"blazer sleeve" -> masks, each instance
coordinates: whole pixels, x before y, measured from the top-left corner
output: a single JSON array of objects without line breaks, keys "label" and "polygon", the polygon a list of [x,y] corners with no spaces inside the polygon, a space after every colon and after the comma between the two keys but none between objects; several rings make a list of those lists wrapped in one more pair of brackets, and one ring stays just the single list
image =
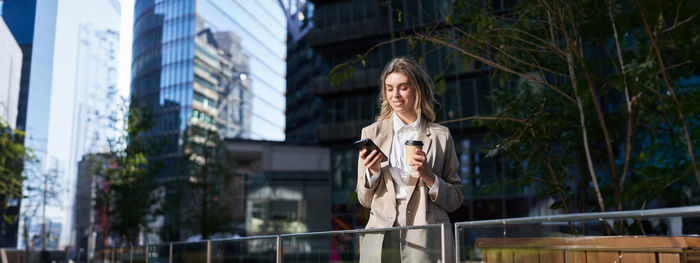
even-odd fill
[{"label": "blazer sleeve", "polygon": [[[356,188],[358,199],[361,205],[367,208],[371,208],[373,196],[380,182],[376,182],[370,189],[366,186],[370,184],[368,184],[366,175],[365,174],[366,169],[358,153],[357,183]],[[366,134],[366,128],[363,128],[361,134],[361,139],[365,139],[369,136]],[[381,170],[380,173],[378,176],[381,175]]]},{"label": "blazer sleeve", "polygon": [[445,160],[442,169],[442,174],[438,175],[439,185],[437,198],[433,201],[434,203],[448,212],[453,212],[462,205],[463,200],[461,180],[458,173],[460,167],[454,147],[453,139],[448,130],[447,135],[447,140],[444,155]]}]

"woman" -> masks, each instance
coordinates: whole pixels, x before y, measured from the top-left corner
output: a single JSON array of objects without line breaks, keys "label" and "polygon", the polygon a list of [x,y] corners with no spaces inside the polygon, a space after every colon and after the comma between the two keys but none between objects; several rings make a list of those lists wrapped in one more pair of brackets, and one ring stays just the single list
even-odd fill
[{"label": "woman", "polygon": [[[359,155],[357,189],[359,202],[365,207],[370,208],[370,216],[366,228],[377,228],[447,223],[446,229],[450,229],[447,213],[456,210],[462,203],[461,183],[458,173],[459,165],[452,138],[447,128],[434,123],[435,115],[433,108],[435,101],[432,80],[424,70],[413,60],[406,58],[396,58],[387,64],[381,76],[379,100],[382,109],[376,122],[362,129],[361,139],[371,138],[382,152],[388,154],[388,161],[382,162],[382,155],[376,151],[361,150]],[[439,235],[426,235],[433,230],[411,230],[401,232],[398,240],[392,241],[380,234],[366,234],[361,241],[361,262],[376,262],[382,257],[386,260],[387,255],[376,249],[380,246],[398,247],[402,262],[435,262],[436,258],[431,258],[430,253],[440,248]],[[422,150],[417,150],[412,159],[406,160],[405,140],[417,140],[423,142]],[[452,261],[452,239],[449,231],[444,240],[449,253],[445,256],[448,262]]]}]

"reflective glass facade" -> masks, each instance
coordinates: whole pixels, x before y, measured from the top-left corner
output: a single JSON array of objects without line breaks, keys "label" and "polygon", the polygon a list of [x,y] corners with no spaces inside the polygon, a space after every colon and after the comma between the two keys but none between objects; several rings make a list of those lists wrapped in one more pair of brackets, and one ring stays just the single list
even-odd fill
[{"label": "reflective glass facade", "polygon": [[[165,139],[165,146],[161,156],[172,165],[182,151],[183,137],[188,129],[215,131],[223,138],[238,138],[272,140],[283,140],[284,110],[284,56],[285,52],[284,39],[285,29],[281,11],[271,11],[277,4],[273,1],[254,2],[240,1],[180,0],[144,0],[135,2],[133,43],[131,96],[133,101],[153,109],[153,127],[148,134]],[[175,170],[164,173],[172,174]]]},{"label": "reflective glass facade", "polygon": [[[28,177],[24,185],[40,185],[40,182],[34,181],[38,175],[47,173],[49,164],[47,157],[47,145],[49,133],[49,121],[53,68],[53,57],[56,29],[57,3],[53,1],[9,1],[2,4],[3,18],[23,52],[22,70],[20,80],[20,89],[16,127],[26,131],[25,146],[33,149],[37,162],[33,164],[25,166],[23,174]],[[15,235],[16,244],[22,246],[23,241],[22,235]],[[28,202],[22,202],[19,214],[27,210]],[[22,229],[24,221],[20,220],[19,229]],[[13,244],[10,239],[7,244]],[[12,234],[6,235],[11,238]]]},{"label": "reflective glass facade", "polygon": [[310,2],[300,10],[302,15],[292,15],[293,19],[299,20],[290,22],[290,27],[295,26],[296,30],[289,33],[287,44],[287,82],[286,99],[287,99],[285,132],[286,136],[285,141],[289,143],[302,144],[318,144],[317,128],[320,123],[321,119],[322,102],[320,97],[315,96],[311,83],[312,79],[320,74],[327,67],[324,63],[322,57],[315,53],[309,44],[309,33],[312,28],[313,6]]},{"label": "reflective glass facade", "polygon": [[[220,48],[229,49],[238,54],[234,60],[239,65],[245,61],[245,67],[238,67],[233,77],[239,77],[241,82],[244,87],[241,91],[243,103],[241,112],[248,115],[245,124],[249,126],[249,133],[240,137],[248,139],[281,141],[285,139],[284,131],[285,87],[286,26],[285,17],[277,1],[273,0],[247,1],[242,0],[197,0],[197,14],[202,23],[202,30],[211,30],[214,34],[234,36],[235,41],[222,42]],[[234,108],[233,113],[240,111]]]}]

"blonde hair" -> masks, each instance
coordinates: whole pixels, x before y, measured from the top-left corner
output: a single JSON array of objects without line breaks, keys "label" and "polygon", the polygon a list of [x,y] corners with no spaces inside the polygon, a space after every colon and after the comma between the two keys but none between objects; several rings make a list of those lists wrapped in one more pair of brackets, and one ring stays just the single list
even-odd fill
[{"label": "blonde hair", "polygon": [[385,80],[389,74],[396,73],[401,73],[407,76],[410,81],[411,86],[415,88],[416,94],[414,109],[418,115],[430,122],[435,122],[436,116],[433,107],[437,102],[434,95],[434,85],[432,80],[426,71],[417,63],[412,59],[404,57],[399,57],[391,60],[384,69],[380,77],[380,89],[378,98],[378,102],[381,108],[380,113],[377,117],[377,121],[390,118],[393,111],[390,104],[386,98]]}]

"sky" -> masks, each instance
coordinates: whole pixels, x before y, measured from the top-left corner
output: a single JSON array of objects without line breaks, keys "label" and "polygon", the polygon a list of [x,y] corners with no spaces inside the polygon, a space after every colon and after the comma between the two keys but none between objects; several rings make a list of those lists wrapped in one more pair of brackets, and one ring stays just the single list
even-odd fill
[{"label": "sky", "polygon": [[130,66],[131,62],[132,46],[131,39],[132,41],[133,12],[134,0],[120,0],[122,8],[121,9],[120,41],[119,69],[118,84],[119,92],[120,96],[125,98],[129,96],[130,88],[130,76],[131,70]]}]

